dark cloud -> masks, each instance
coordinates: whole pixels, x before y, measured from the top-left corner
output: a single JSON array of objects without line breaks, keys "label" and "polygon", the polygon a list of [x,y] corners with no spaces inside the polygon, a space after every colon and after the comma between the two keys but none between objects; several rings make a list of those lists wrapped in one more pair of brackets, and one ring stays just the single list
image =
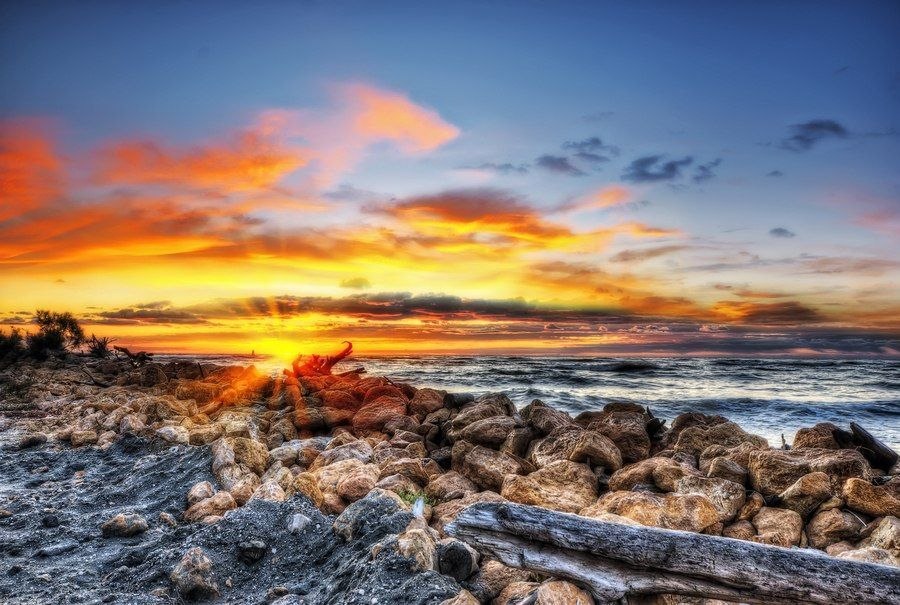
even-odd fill
[{"label": "dark cloud", "polygon": [[779,238],[792,238],[796,236],[796,234],[788,229],[783,227],[772,228],[769,232],[771,236]]},{"label": "dark cloud", "polygon": [[619,148],[615,146],[604,144],[602,140],[597,136],[593,136],[579,141],[568,141],[563,144],[562,148],[567,151],[573,152],[575,157],[581,160],[592,163],[600,163],[609,161],[613,157],[618,156],[620,152]]},{"label": "dark cloud", "polygon": [[718,158],[705,164],[696,165],[696,170],[692,180],[696,183],[704,182],[713,179],[716,175],[714,171],[722,162],[722,158]]},{"label": "dark cloud", "polygon": [[208,323],[207,319],[190,311],[171,307],[167,301],[159,301],[140,304],[130,307],[96,313],[93,317],[88,318],[91,323],[106,324],[203,324]]},{"label": "dark cloud", "polygon": [[766,174],[767,177],[781,177],[785,174],[780,170],[773,170]]},{"label": "dark cloud", "polygon": [[844,126],[834,120],[826,119],[816,119],[790,126],[790,135],[781,141],[780,146],[791,151],[802,152],[810,150],[822,140],[836,138],[847,138],[850,133]]},{"label": "dark cloud", "polygon": [[534,161],[537,165],[549,171],[572,176],[584,176],[586,173],[572,163],[568,157],[552,155],[547,154],[539,157]]},{"label": "dark cloud", "polygon": [[363,277],[356,277],[342,280],[339,285],[343,288],[354,289],[366,289],[371,287],[371,282],[367,278]]},{"label": "dark cloud", "polygon": [[795,301],[787,301],[783,302],[768,303],[750,302],[728,303],[728,308],[739,313],[742,323],[753,324],[794,324],[819,321],[823,319],[822,315],[814,309]]},{"label": "dark cloud", "polygon": [[525,174],[529,172],[529,168],[528,164],[513,164],[508,162],[504,163],[484,162],[483,164],[463,166],[459,169],[472,170],[480,170],[491,171],[503,174]]},{"label": "dark cloud", "polygon": [[643,249],[632,249],[624,250],[612,256],[610,260],[614,262],[626,262],[641,261],[669,254],[690,248],[690,246],[680,245],[669,245]]},{"label": "dark cloud", "polygon": [[689,156],[676,160],[663,161],[664,155],[651,155],[635,159],[625,170],[622,177],[624,180],[636,183],[642,183],[674,180],[680,177],[682,169],[692,164],[693,158]]}]

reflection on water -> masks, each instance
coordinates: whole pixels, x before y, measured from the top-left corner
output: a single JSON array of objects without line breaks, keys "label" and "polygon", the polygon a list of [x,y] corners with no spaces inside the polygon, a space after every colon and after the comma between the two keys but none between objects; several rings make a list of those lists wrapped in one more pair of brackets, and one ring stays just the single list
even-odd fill
[{"label": "reflection on water", "polygon": [[[900,362],[892,360],[737,359],[640,359],[540,357],[494,357],[429,356],[425,357],[352,358],[336,366],[335,372],[363,365],[371,375],[385,375],[411,384],[462,392],[505,391],[520,407],[537,398],[572,413],[599,408],[610,401],[630,401],[650,406],[654,414],[670,420],[682,412],[693,411],[726,416],[747,430],[764,436],[777,445],[783,432],[789,442],[797,428],[827,421],[846,427],[850,421],[858,422],[893,447],[900,450]],[[282,366],[268,359],[216,357],[216,362],[255,363],[260,369],[277,372]]]}]

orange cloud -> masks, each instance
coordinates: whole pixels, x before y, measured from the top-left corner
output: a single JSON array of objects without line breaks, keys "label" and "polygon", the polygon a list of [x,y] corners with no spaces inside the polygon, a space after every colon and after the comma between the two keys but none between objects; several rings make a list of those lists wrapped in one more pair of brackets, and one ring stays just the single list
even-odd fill
[{"label": "orange cloud", "polygon": [[54,143],[48,133],[47,122],[35,119],[0,121],[0,213],[0,221],[15,217],[53,201],[61,195],[63,186],[63,161],[57,154]]},{"label": "orange cloud", "polygon": [[559,209],[563,211],[582,211],[608,208],[625,205],[632,199],[632,192],[627,188],[620,185],[613,185],[601,188],[591,193],[568,204],[565,204]]},{"label": "orange cloud", "polygon": [[443,120],[437,112],[414,103],[400,93],[385,90],[362,84],[350,84],[339,87],[341,95],[351,108],[351,118],[354,131],[366,139],[394,141],[402,150],[409,152],[420,152],[432,150],[456,138],[460,133],[459,129]]},{"label": "orange cloud", "polygon": [[249,192],[270,189],[286,176],[307,164],[311,156],[310,150],[287,144],[269,130],[255,131],[249,130],[238,134],[228,141],[183,150],[171,149],[152,141],[126,141],[115,143],[100,152],[100,164],[96,176],[99,183],[122,185],[164,184],[181,187],[218,190],[226,192]]}]

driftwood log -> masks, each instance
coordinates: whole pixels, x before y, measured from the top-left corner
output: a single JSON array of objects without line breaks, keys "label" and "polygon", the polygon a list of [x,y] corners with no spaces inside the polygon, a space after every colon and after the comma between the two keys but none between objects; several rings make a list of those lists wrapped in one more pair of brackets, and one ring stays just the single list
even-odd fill
[{"label": "driftwood log", "polygon": [[900,604],[900,570],[887,566],[833,558],[821,552],[803,549],[789,549],[726,538],[657,528],[611,523],[531,506],[506,503],[478,503],[462,511],[446,529],[449,534],[466,542],[481,552],[508,565],[568,579],[587,587],[600,603],[620,602],[658,594],[674,594],[748,603],[869,604]]},{"label": "driftwood log", "polygon": [[140,351],[136,353],[132,353],[128,348],[120,346],[113,346],[114,350],[120,352],[126,356],[131,363],[133,367],[140,367],[152,360],[153,354],[145,351]]}]

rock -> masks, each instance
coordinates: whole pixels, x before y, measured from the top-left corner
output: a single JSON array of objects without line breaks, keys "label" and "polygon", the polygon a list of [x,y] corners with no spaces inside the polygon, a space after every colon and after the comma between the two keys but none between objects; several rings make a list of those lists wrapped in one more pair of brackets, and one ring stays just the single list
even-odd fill
[{"label": "rock", "polygon": [[838,489],[846,479],[853,477],[866,477],[869,472],[868,464],[861,454],[855,450],[803,449],[801,450],[759,450],[751,452],[749,456],[749,472],[751,484],[754,488],[765,496],[774,496],[784,491],[804,475],[814,472],[822,472],[829,476],[833,487]]},{"label": "rock", "polygon": [[366,463],[372,460],[373,452],[372,446],[366,440],[354,440],[352,442],[322,451],[309,466],[310,470],[315,470],[343,460],[354,459]]},{"label": "rock", "polygon": [[103,537],[127,537],[136,535],[147,531],[148,527],[147,521],[140,514],[126,513],[119,513],[102,524],[101,529]]},{"label": "rock", "polygon": [[535,605],[593,605],[594,601],[591,595],[587,592],[568,582],[559,580],[553,580],[542,583],[538,588],[536,594]]},{"label": "rock", "polygon": [[477,492],[477,487],[468,479],[459,473],[451,470],[443,474],[435,476],[429,481],[425,488],[425,493],[438,504],[452,500],[463,498]]},{"label": "rock", "polygon": [[609,489],[613,491],[631,490],[641,484],[652,484],[666,491],[674,491],[676,481],[686,476],[699,476],[700,472],[687,464],[676,461],[670,458],[660,457],[654,457],[627,466],[617,471],[609,479]]},{"label": "rock", "polygon": [[397,553],[413,561],[413,569],[420,572],[429,571],[437,569],[437,549],[435,540],[431,533],[431,529],[426,526],[408,529],[397,537]]},{"label": "rock", "polygon": [[723,528],[722,536],[735,539],[748,540],[752,540],[755,535],[756,537],[756,529],[750,521],[742,520],[727,526]]},{"label": "rock", "polygon": [[451,577],[460,582],[466,580],[478,571],[479,554],[476,550],[464,542],[453,538],[446,538],[437,543],[437,570],[442,574]]},{"label": "rock", "polygon": [[705,426],[701,425],[689,427],[680,432],[673,446],[676,451],[684,451],[699,456],[708,446],[717,445],[728,447],[733,447],[745,443],[760,447],[768,447],[768,442],[762,437],[747,433],[735,423],[728,421]]},{"label": "rock", "polygon": [[442,534],[444,526],[454,520],[459,512],[465,508],[478,502],[502,502],[506,500],[498,494],[491,491],[483,491],[458,499],[451,500],[434,506],[431,523],[432,527]]},{"label": "rock", "polygon": [[342,497],[348,503],[356,501],[366,496],[375,486],[379,478],[379,469],[377,465],[373,464],[361,464],[343,477],[337,483],[335,492]]},{"label": "rock", "polygon": [[[268,448],[260,442],[246,437],[226,437],[219,439],[213,443],[212,452],[215,459],[232,459],[238,464],[244,465],[252,472],[258,475],[264,474],[271,462]],[[214,460],[213,470],[216,471],[216,465]]]},{"label": "rock", "polygon": [[471,404],[464,407],[449,423],[445,424],[445,430],[449,441],[454,442],[458,440],[461,433],[471,424],[488,418],[510,416],[515,413],[515,408],[511,401],[504,395],[488,395],[479,398]]},{"label": "rock", "polygon": [[535,400],[520,411],[521,418],[540,435],[547,435],[555,429],[564,426],[572,425],[572,418],[566,413],[562,411],[546,405],[541,400]]},{"label": "rock", "polygon": [[407,409],[407,403],[405,399],[398,397],[383,396],[360,408],[353,416],[352,425],[356,434],[374,431],[381,431],[386,423],[397,417],[406,415]]},{"label": "rock", "polygon": [[73,447],[77,447],[94,444],[98,441],[98,435],[96,431],[92,430],[72,430],[70,437],[70,442]]},{"label": "rock", "polygon": [[296,494],[301,494],[310,500],[317,508],[321,508],[324,501],[324,495],[319,486],[316,478],[314,474],[309,472],[305,472],[295,475],[293,487]]},{"label": "rock", "polygon": [[548,436],[533,442],[530,447],[529,460],[539,467],[543,467],[555,461],[566,460],[577,462],[583,462],[593,467],[599,466],[610,472],[618,471],[622,465],[622,457],[618,449],[613,442],[598,431],[584,429],[575,425],[565,425],[552,430]]},{"label": "rock", "polygon": [[611,440],[620,452],[624,464],[633,463],[645,459],[650,455],[651,441],[646,429],[647,419],[643,411],[617,411],[608,405],[598,417],[589,423],[588,428],[598,431]]},{"label": "rock", "polygon": [[795,511],[805,519],[817,509],[819,505],[832,497],[831,483],[827,474],[820,472],[814,472],[803,476],[778,496],[779,506]]},{"label": "rock", "polygon": [[517,581],[509,584],[501,590],[500,594],[492,601],[492,605],[522,605],[534,603],[533,596],[539,585],[537,582],[521,582]]},{"label": "rock", "polygon": [[810,543],[813,548],[824,549],[830,545],[843,540],[854,540],[865,524],[855,515],[836,508],[816,513],[805,528]]},{"label": "rock", "polygon": [[716,529],[719,523],[719,515],[712,503],[703,496],[692,494],[668,494],[664,496],[645,492],[616,491],[605,494],[594,504],[579,512],[580,515],[597,518],[599,513],[610,513],[631,519],[643,525],[698,532]]},{"label": "rock", "polygon": [[420,486],[427,484],[431,475],[437,474],[434,468],[428,467],[423,463],[422,459],[402,458],[388,462],[382,466],[380,476],[383,477],[395,474],[403,475]]},{"label": "rock", "polygon": [[530,463],[511,454],[496,451],[480,446],[475,446],[464,441],[457,441],[454,445],[452,451],[452,468],[483,489],[500,491],[505,476],[512,474],[525,474],[535,469]]},{"label": "rock", "polygon": [[301,513],[295,513],[290,519],[288,523],[288,531],[293,534],[301,534],[313,521],[307,516]]},{"label": "rock", "polygon": [[187,495],[187,501],[189,506],[213,496],[216,491],[213,485],[208,481],[203,481],[192,486]]},{"label": "rock", "polygon": [[423,417],[444,407],[444,401],[446,392],[428,388],[422,388],[417,390],[415,394],[410,402],[409,407],[411,412]]},{"label": "rock", "polygon": [[184,512],[183,517],[186,521],[192,522],[199,521],[206,517],[213,516],[220,516],[229,510],[236,508],[237,504],[231,494],[226,491],[219,491],[214,495],[191,506]]},{"label": "rock", "polygon": [[889,516],[900,517],[900,477],[895,477],[886,484],[877,486],[858,478],[850,478],[844,484],[842,493],[847,508],[875,517]]},{"label": "rock", "polygon": [[296,445],[286,444],[270,450],[269,455],[272,460],[281,462],[284,466],[289,467],[297,462],[298,456],[298,448]]},{"label": "rock", "polygon": [[252,494],[251,499],[265,500],[275,502],[282,502],[286,500],[286,495],[284,490],[276,481],[270,480],[262,483]]},{"label": "rock", "polygon": [[24,449],[47,443],[48,437],[45,433],[39,432],[32,432],[24,434],[18,441],[18,445],[19,449]]},{"label": "rock", "polygon": [[675,492],[685,494],[698,494],[706,497],[716,509],[719,515],[719,521],[727,522],[735,518],[737,514],[744,504],[746,495],[743,486],[725,479],[694,476],[684,476],[675,483]]},{"label": "rock", "polygon": [[478,445],[495,448],[504,443],[511,431],[521,426],[517,420],[509,416],[494,416],[475,421],[468,425],[458,433],[457,438]]},{"label": "rock", "polygon": [[224,434],[225,430],[222,425],[216,423],[195,427],[191,430],[189,436],[189,443],[192,445],[203,445],[211,443],[218,439]]},{"label": "rock", "polygon": [[121,419],[119,426],[119,433],[124,434],[134,434],[136,435],[142,433],[146,428],[145,417],[143,418],[135,414],[128,414]]},{"label": "rock", "polygon": [[507,566],[495,560],[485,560],[481,566],[480,570],[468,583],[469,589],[478,600],[485,603],[489,602],[498,596],[503,589],[514,582],[520,582],[533,581],[537,579],[536,574],[528,571]]},{"label": "rock", "polygon": [[407,526],[411,518],[410,513],[404,511],[404,502],[395,494],[384,490],[374,489],[364,498],[347,506],[335,520],[333,526],[335,533],[346,541],[350,541],[373,532],[379,532],[373,536],[377,540],[378,534],[399,533]]},{"label": "rock", "polygon": [[557,460],[526,476],[507,475],[502,484],[501,496],[512,502],[540,506],[563,512],[575,513],[595,502],[597,498],[597,478],[587,465],[564,460]]},{"label": "rock", "polygon": [[891,566],[900,567],[900,558],[883,549],[874,547],[867,547],[862,549],[848,550],[841,552],[836,555],[839,558]]},{"label": "rock", "polygon": [[260,540],[249,540],[251,541],[242,542],[238,545],[239,559],[247,564],[252,564],[261,560],[264,556],[267,550],[267,546],[266,543]]},{"label": "rock", "polygon": [[175,444],[189,444],[189,430],[181,426],[165,426],[156,431],[156,436],[167,442]]},{"label": "rock", "polygon": [[252,497],[261,483],[259,478],[253,472],[243,476],[231,485],[230,489],[226,490],[232,495],[238,506],[242,506],[248,502]]},{"label": "rock", "polygon": [[452,598],[443,601],[438,605],[480,605],[481,601],[475,597],[472,593],[465,589],[462,589],[457,595]]},{"label": "rock", "polygon": [[764,498],[757,492],[751,492],[746,498],[745,503],[738,512],[737,519],[740,520],[748,520],[754,517],[765,504]]},{"label": "rock", "polygon": [[212,561],[200,547],[194,547],[187,551],[170,574],[170,578],[180,596],[187,600],[196,600],[213,597],[219,594],[218,587],[214,579],[212,571]]},{"label": "rock", "polygon": [[708,477],[715,477],[728,480],[743,486],[746,484],[747,476],[747,470],[736,462],[725,457],[720,456],[712,459],[706,472]]},{"label": "rock", "polygon": [[757,535],[751,539],[760,543],[785,547],[796,546],[800,544],[803,527],[803,521],[799,514],[791,510],[768,507],[762,507],[752,520],[752,524],[756,529]]},{"label": "rock", "polygon": [[834,431],[839,429],[835,424],[827,423],[819,423],[809,428],[802,428],[797,431],[791,448],[795,450],[802,449],[829,449],[836,450],[841,448],[834,437]]},{"label": "rock", "polygon": [[874,547],[886,550],[895,556],[900,557],[900,519],[894,516],[888,516],[879,520],[872,529],[871,533],[859,543],[859,547]]}]

